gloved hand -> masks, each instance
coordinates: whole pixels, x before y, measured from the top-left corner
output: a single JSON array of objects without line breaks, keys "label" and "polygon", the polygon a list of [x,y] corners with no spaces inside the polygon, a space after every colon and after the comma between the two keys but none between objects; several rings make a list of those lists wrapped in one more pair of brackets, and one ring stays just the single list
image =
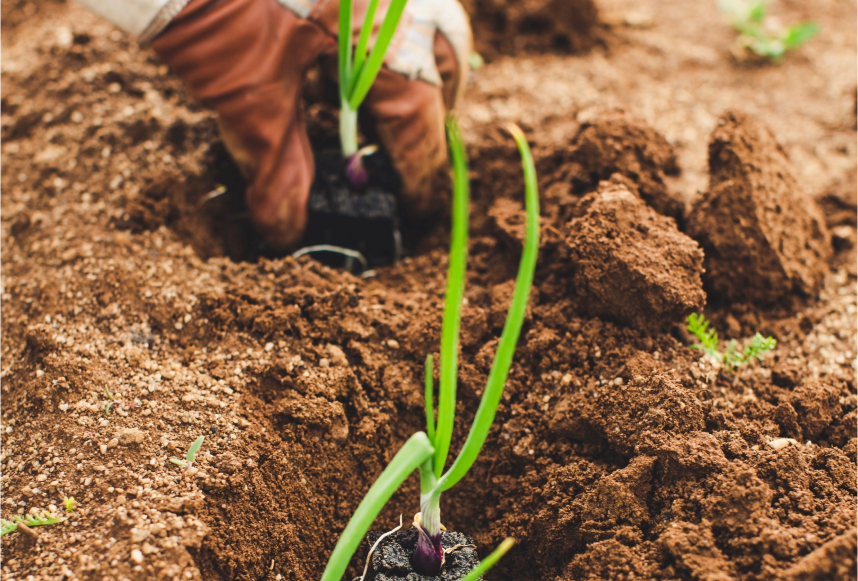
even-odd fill
[{"label": "gloved hand", "polygon": [[[306,205],[314,173],[314,161],[301,109],[302,88],[308,68],[320,57],[336,59],[339,0],[191,0],[152,43],[154,50],[183,79],[192,96],[217,110],[223,140],[249,182],[246,197],[253,221],[270,245],[286,249],[300,240],[307,221]],[[378,135],[402,179],[404,207],[418,214],[432,207],[433,177],[447,162],[444,117],[463,89],[471,46],[471,33],[466,16],[458,0],[409,0],[383,67],[363,104],[376,126]],[[354,1],[355,43],[369,0]],[[380,26],[389,0],[380,0],[375,26]]]}]

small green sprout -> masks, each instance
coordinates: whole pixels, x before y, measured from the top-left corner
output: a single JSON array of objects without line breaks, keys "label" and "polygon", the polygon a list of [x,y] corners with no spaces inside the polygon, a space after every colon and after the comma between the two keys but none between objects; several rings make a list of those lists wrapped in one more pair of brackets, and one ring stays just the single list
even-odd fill
[{"label": "small green sprout", "polygon": [[40,514],[27,514],[22,517],[16,514],[11,521],[4,519],[0,519],[0,537],[17,530],[19,523],[23,523],[29,527],[50,525],[65,522],[65,518],[55,516],[49,513],[44,512]]},{"label": "small green sprout", "polygon": [[123,401],[116,400],[114,396],[107,386],[105,386],[104,392],[109,401],[106,404],[103,411],[104,411],[105,416],[108,416],[110,410],[114,403],[128,407],[135,408],[140,407],[135,404],[128,403]]},{"label": "small green sprout", "polygon": [[74,497],[64,497],[63,501],[63,505],[67,513],[71,513],[74,509],[76,504]]},{"label": "small green sprout", "polygon": [[788,50],[798,48],[819,33],[820,27],[816,22],[806,21],[785,28],[777,24],[776,19],[767,16],[767,5],[770,0],[720,0],[719,4],[722,11],[731,17],[731,25],[740,33],[736,41],[738,48],[748,50],[760,56],[778,62]]},{"label": "small green sprout", "polygon": [[719,336],[702,314],[692,313],[687,318],[687,330],[696,336],[699,342],[689,346],[693,349],[700,349],[709,356],[724,365],[727,371],[732,371],[749,363],[754,359],[762,361],[765,355],[776,347],[777,341],[771,337],[763,337],[758,331],[744,348],[740,350],[738,344],[734,339],[730,341],[722,354],[719,348]]},{"label": "small green sprout", "polygon": [[193,464],[195,460],[197,452],[198,452],[204,440],[204,436],[200,436],[193,442],[187,452],[185,460],[173,458],[170,458],[170,462],[184,468],[187,471]]},{"label": "small green sprout", "polygon": [[[440,496],[464,478],[474,464],[487,438],[498,408],[524,320],[537,261],[539,242],[539,204],[536,172],[531,152],[524,135],[516,125],[509,127],[521,154],[525,185],[526,227],[524,244],[511,304],[485,388],[470,430],[460,452],[448,470],[444,471],[452,437],[456,404],[459,335],[468,245],[469,182],[465,149],[455,119],[450,118],[447,124],[453,179],[452,226],[444,311],[442,320],[437,420],[433,403],[432,356],[426,358],[425,392],[426,432],[418,432],[408,439],[369,490],[343,531],[330,557],[321,581],[340,581],[353,555],[375,519],[394,493],[413,471],[419,470],[421,487],[420,503],[421,511],[413,520],[419,536],[411,563],[418,574],[436,577],[442,572],[446,553],[441,544]],[[466,577],[466,581],[475,581],[512,546],[512,539],[508,539]]]}]

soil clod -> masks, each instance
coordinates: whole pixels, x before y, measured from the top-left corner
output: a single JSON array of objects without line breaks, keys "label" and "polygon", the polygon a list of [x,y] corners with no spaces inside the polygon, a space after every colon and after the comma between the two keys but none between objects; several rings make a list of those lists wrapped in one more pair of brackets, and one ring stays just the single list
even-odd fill
[{"label": "soil clod", "polygon": [[804,192],[795,175],[788,158],[767,127],[743,112],[729,111],[720,118],[709,142],[710,188],[695,204],[688,218],[687,233],[704,248],[706,273],[703,280],[717,301],[747,301],[761,305],[789,302],[796,296],[811,297],[819,293],[831,253],[828,231],[820,210]]},{"label": "soil clod", "polygon": [[705,300],[701,279],[703,255],[696,243],[677,230],[674,221],[658,214],[630,191],[623,179],[602,183],[599,191],[584,198],[576,210],[583,212],[581,216],[572,220],[567,227],[569,232],[566,243],[572,274],[568,289],[579,296],[585,311],[610,318],[646,331],[665,328],[684,319],[689,313],[701,309]]}]

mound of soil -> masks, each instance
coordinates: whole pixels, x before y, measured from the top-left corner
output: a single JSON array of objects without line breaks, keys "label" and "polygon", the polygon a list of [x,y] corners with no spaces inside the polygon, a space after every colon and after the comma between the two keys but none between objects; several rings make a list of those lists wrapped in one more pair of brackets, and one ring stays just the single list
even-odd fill
[{"label": "mound of soil", "polygon": [[582,215],[568,223],[566,243],[571,270],[568,290],[580,297],[582,311],[636,327],[645,332],[669,327],[673,323],[682,322],[689,313],[701,310],[705,302],[701,279],[703,254],[695,242],[677,230],[675,222],[658,214],[630,191],[628,179],[617,176],[610,182],[603,182],[598,191],[583,198],[576,208]]},{"label": "mound of soil", "polygon": [[599,40],[598,28],[599,24],[598,10],[594,0],[463,0],[463,5],[470,16],[474,35],[475,49],[488,61],[500,54],[519,55],[524,52],[573,52],[586,50],[594,46]]},{"label": "mound of soil", "polygon": [[626,176],[642,199],[659,213],[681,222],[684,209],[682,200],[669,191],[665,183],[665,176],[679,174],[679,169],[673,148],[662,135],[643,121],[619,109],[598,112],[592,121],[584,123],[573,139],[568,150],[561,155],[566,159],[561,168],[554,174],[553,179],[560,177],[562,181],[556,183],[569,183],[572,193],[580,196],[593,191],[601,181],[616,173]]},{"label": "mound of soil", "polygon": [[695,204],[688,218],[687,233],[704,248],[706,273],[704,280],[714,299],[720,301],[747,301],[761,305],[788,302],[796,295],[810,297],[818,295],[831,255],[829,236],[822,213],[804,192],[794,176],[790,161],[769,130],[744,112],[730,111],[721,116],[711,137],[709,147],[710,189]]}]

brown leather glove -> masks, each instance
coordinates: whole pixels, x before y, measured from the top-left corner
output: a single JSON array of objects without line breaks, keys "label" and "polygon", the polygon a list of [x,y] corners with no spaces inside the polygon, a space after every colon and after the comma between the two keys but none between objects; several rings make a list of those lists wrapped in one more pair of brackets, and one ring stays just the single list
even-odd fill
[{"label": "brown leather glove", "polygon": [[[223,140],[249,182],[246,198],[254,224],[274,248],[288,248],[300,240],[307,222],[306,204],[314,174],[314,163],[301,108],[302,89],[307,70],[321,56],[336,57],[337,0],[282,0],[287,5],[299,2],[307,8],[300,18],[301,9],[289,10],[276,0],[192,0],[152,44],[155,51],[183,79],[192,96],[217,110]],[[416,0],[418,12],[403,17],[385,64],[417,77],[429,77],[429,82],[410,78],[384,66],[364,103],[383,143],[402,178],[405,206],[418,213],[431,207],[432,176],[447,163],[444,129],[445,108],[451,107],[461,88],[467,65],[462,53],[463,37],[470,43],[469,30],[465,36],[458,27],[456,51],[445,35],[431,30],[438,81],[427,67],[414,67],[415,59],[408,56],[410,35],[426,33],[419,10],[422,0]],[[356,30],[363,21],[367,0],[355,1]],[[381,0],[376,24],[384,17],[387,1]]]}]

